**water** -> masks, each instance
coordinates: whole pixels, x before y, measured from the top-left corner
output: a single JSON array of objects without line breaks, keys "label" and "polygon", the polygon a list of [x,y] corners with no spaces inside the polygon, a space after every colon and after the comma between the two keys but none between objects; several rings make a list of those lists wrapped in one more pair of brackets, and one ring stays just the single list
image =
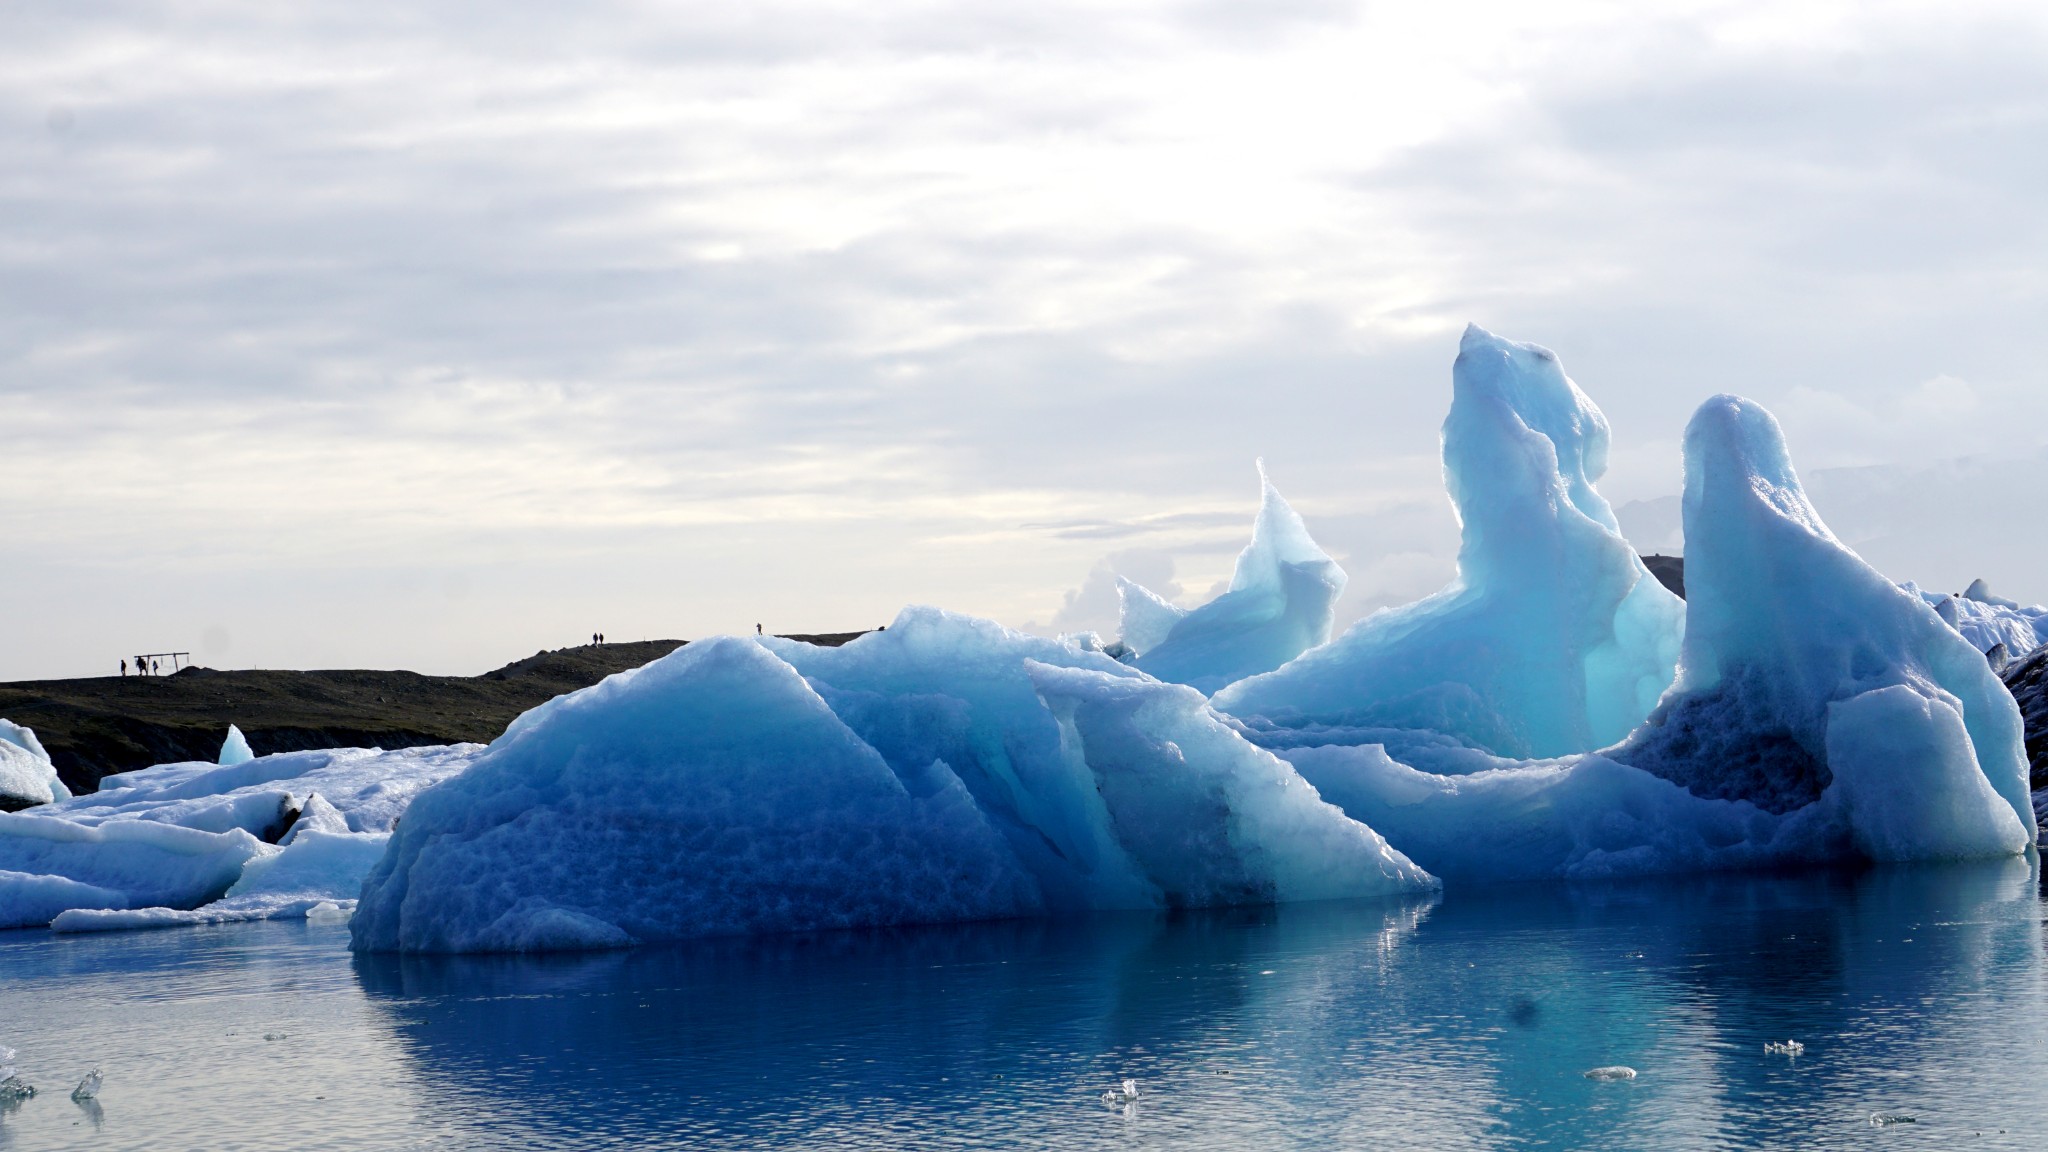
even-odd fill
[{"label": "water", "polygon": [[[93,1148],[1049,1148],[1999,1148],[2048,1147],[2048,1000],[2044,1000],[2043,905],[2035,872],[2013,863],[1989,867],[1457,892],[1437,903],[1335,905],[724,942],[569,958],[354,958],[336,924],[272,923],[84,937],[0,932],[0,1036],[39,1095],[0,1111],[0,1149]],[[106,1072],[97,1100],[71,1101],[67,1092],[95,1065]],[[1618,1064],[1638,1071],[1631,1080],[1593,1081],[1585,1071]],[[1135,1101],[1103,1102],[1128,1077],[1140,1090]],[[1785,1039],[1805,1045],[1798,1057],[1763,1050]]]}]

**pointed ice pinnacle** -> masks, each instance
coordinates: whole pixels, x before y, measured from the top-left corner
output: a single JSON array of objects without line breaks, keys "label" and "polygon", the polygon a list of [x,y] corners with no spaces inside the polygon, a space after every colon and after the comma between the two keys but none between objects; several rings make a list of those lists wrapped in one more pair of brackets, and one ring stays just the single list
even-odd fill
[{"label": "pointed ice pinnacle", "polygon": [[1686,428],[1683,509],[1687,554],[1688,615],[1681,678],[1641,729],[1606,754],[1708,798],[1745,801],[1781,814],[1830,796],[1857,851],[1875,860],[1990,857],[2023,851],[2035,830],[2019,710],[1982,655],[1918,597],[1890,583],[1832,535],[1803,491],[1776,419],[1752,401],[1723,394],[1704,403]]},{"label": "pointed ice pinnacle", "polygon": [[1443,427],[1444,476],[1463,525],[1456,581],[1422,601],[1373,614],[1338,638],[1274,672],[1235,684],[1215,695],[1216,708],[1286,727],[1326,724],[1428,730],[1449,734],[1503,756],[1548,757],[1590,750],[1622,738],[1648,713],[1673,676],[1683,624],[1684,604],[1653,578],[1618,529],[1612,511],[1593,485],[1605,471],[1610,432],[1600,410],[1565,374],[1553,352],[1535,345],[1510,342],[1472,325],[1465,333],[1453,371],[1453,401]]},{"label": "pointed ice pinnacle", "polygon": [[238,726],[231,724],[216,763],[223,766],[237,765],[252,760],[256,757]]},{"label": "pointed ice pinnacle", "polygon": [[1334,619],[1334,605],[1347,580],[1345,573],[1311,538],[1301,518],[1276,491],[1259,460],[1262,501],[1249,546],[1240,554],[1229,589],[1221,597],[1185,613],[1127,580],[1118,583],[1124,603],[1124,642],[1139,653],[1135,666],[1162,680],[1186,684],[1208,693],[1240,679],[1277,668],[1328,639]]}]

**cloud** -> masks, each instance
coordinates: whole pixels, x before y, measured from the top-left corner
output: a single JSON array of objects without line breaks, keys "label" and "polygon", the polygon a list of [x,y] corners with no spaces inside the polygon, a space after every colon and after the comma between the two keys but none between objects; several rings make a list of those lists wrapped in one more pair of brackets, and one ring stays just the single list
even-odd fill
[{"label": "cloud", "polygon": [[[689,636],[783,612],[794,631],[876,622],[913,598],[1017,620],[1050,617],[1113,544],[1169,555],[1190,589],[1221,579],[1241,539],[1250,460],[1263,455],[1354,577],[1347,604],[1370,605],[1440,584],[1454,547],[1434,458],[1457,330],[1467,319],[1557,348],[1616,428],[1614,493],[1649,497],[1675,488],[1677,431],[1700,398],[1735,389],[1778,409],[1804,461],[1872,464],[1955,450],[1977,430],[2016,451],[2042,442],[2048,399],[2025,336],[2047,304],[2048,227],[2034,208],[2048,155],[2044,19],[2030,6],[1855,8],[1790,14],[1765,4],[1686,3],[1645,14],[1599,6],[1174,3],[1108,5],[778,4],[735,6],[372,4],[26,7],[0,23],[0,407],[0,531],[24,557],[5,578],[10,600],[41,605],[0,656],[0,677],[87,667],[73,623],[103,618],[109,645],[229,628],[238,659],[377,663],[423,636],[407,659],[488,667],[549,638],[590,632],[588,603]],[[431,627],[441,573],[475,566],[474,624]]]}]

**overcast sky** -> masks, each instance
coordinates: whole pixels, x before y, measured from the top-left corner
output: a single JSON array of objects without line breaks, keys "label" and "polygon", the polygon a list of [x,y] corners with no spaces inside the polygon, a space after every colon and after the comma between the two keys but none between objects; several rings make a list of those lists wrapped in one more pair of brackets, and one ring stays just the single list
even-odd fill
[{"label": "overcast sky", "polygon": [[[1449,577],[1456,535],[1435,456],[1458,333],[1467,321],[1552,347],[1614,425],[1616,503],[1675,493],[1682,424],[1706,395],[1737,390],[1779,414],[1801,468],[1916,467],[1964,456],[2040,462],[2048,442],[2048,8],[2027,4],[1617,4],[1069,3],[154,3],[24,3],[0,10],[0,679],[106,674],[125,653],[189,648],[211,666],[368,666],[471,673],[602,630],[613,639],[869,627],[920,601],[1043,628],[1110,624],[1112,569],[1196,603],[1226,577],[1257,505],[1256,457],[1351,574],[1345,617],[1430,591]],[[2048,515],[1972,502],[1966,485],[1934,511],[1949,533],[1889,574],[1944,585],[1972,571],[2025,598],[2048,598]]]}]

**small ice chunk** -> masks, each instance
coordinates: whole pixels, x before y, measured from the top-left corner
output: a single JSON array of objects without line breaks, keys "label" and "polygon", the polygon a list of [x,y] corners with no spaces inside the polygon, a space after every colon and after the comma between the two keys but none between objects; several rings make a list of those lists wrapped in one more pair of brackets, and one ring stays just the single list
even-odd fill
[{"label": "small ice chunk", "polygon": [[1140,1095],[1138,1083],[1135,1079],[1127,1078],[1121,1081],[1121,1090],[1126,1097],[1134,1099]]},{"label": "small ice chunk", "polygon": [[1870,1115],[1869,1124],[1873,1127],[1886,1127],[1899,1124],[1917,1123],[1917,1117],[1911,1114],[1878,1112]]},{"label": "small ice chunk", "polygon": [[1607,1082],[1614,1081],[1633,1080],[1638,1074],[1632,1067],[1619,1065],[1597,1067],[1583,1072],[1584,1077],[1590,1080]]},{"label": "small ice chunk", "polygon": [[264,1041],[269,1042],[284,1040],[288,1038],[288,1034],[282,1033],[268,1032],[263,1035]]},{"label": "small ice chunk", "polygon": [[1764,1051],[1768,1054],[1781,1054],[1791,1056],[1796,1056],[1802,1054],[1804,1050],[1804,1044],[1793,1039],[1784,1041],[1769,1041],[1764,1043]]},{"label": "small ice chunk", "polygon": [[33,1097],[36,1093],[35,1088],[24,1080],[12,1065],[0,1066],[0,1102],[18,1101]]},{"label": "small ice chunk", "polygon": [[83,1101],[95,1099],[103,1083],[103,1074],[101,1068],[95,1067],[84,1076],[71,1094],[71,1098],[76,1101]]},{"label": "small ice chunk", "polygon": [[253,751],[238,726],[231,724],[226,736],[217,760],[218,765],[225,766],[239,765],[255,759]]},{"label": "small ice chunk", "polygon": [[327,925],[344,924],[349,921],[351,913],[332,901],[323,901],[306,910],[305,917],[309,924]]},{"label": "small ice chunk", "polygon": [[1109,1106],[1119,1106],[1122,1102],[1122,1095],[1117,1089],[1113,1088],[1104,1091],[1100,1098],[1102,1103]]}]

